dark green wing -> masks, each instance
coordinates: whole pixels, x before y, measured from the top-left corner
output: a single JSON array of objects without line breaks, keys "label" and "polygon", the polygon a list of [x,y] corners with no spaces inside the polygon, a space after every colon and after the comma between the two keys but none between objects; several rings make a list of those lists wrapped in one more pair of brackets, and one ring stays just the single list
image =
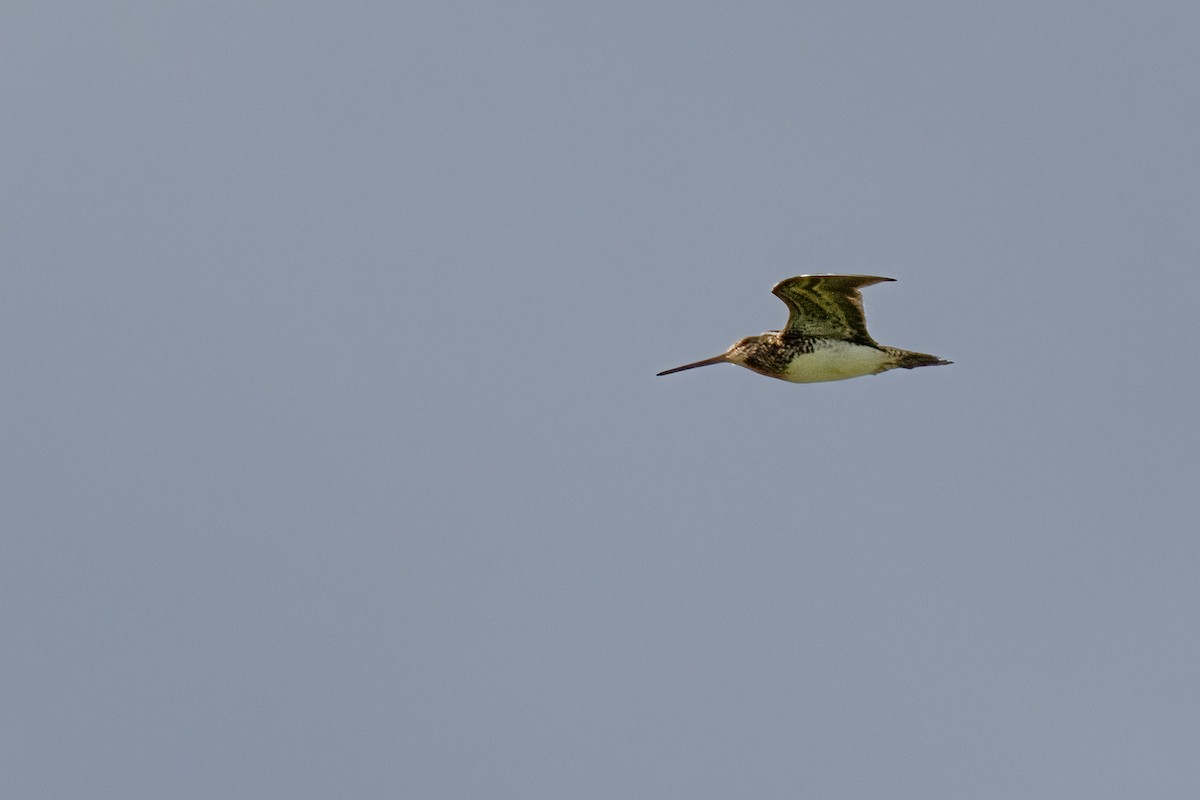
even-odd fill
[{"label": "dark green wing", "polygon": [[790,316],[783,334],[809,337],[827,337],[878,346],[867,330],[859,288],[895,279],[883,277],[856,275],[805,275],[787,279],[777,284],[771,291],[788,305]]}]

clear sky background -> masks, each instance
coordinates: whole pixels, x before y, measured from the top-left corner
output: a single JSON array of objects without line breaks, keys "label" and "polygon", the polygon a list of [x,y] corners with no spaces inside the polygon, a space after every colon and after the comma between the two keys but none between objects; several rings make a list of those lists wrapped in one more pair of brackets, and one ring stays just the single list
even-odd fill
[{"label": "clear sky background", "polygon": [[[1200,289],[1200,9],[1196,2],[345,2],[38,2],[9,2],[0,24],[2,436],[0,444],[0,796],[15,798],[847,798],[1108,798],[1200,796],[1200,389],[1196,318]],[[819,271],[896,277],[864,291],[871,330],[882,343],[949,357],[955,365],[810,386],[787,384],[724,365],[656,379],[654,372],[718,353],[736,339],[782,325],[787,309],[768,292],[780,278]]]}]

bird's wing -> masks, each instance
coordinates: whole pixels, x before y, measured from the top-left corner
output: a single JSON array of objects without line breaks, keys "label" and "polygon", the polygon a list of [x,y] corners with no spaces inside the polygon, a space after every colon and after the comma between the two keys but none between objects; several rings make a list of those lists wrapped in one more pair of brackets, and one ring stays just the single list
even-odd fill
[{"label": "bird's wing", "polygon": [[856,275],[804,275],[787,279],[777,284],[771,291],[788,305],[790,315],[783,334],[808,337],[828,337],[871,345],[877,345],[867,330],[859,288],[895,279],[883,277]]}]

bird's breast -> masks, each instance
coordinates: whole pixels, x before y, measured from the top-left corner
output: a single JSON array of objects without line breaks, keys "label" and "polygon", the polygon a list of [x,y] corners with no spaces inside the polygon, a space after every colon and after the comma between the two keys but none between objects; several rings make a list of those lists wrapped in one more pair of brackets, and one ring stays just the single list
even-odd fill
[{"label": "bird's breast", "polygon": [[814,340],[810,352],[796,352],[778,377],[784,380],[800,383],[834,381],[878,373],[890,359],[885,352],[873,347],[836,340]]}]

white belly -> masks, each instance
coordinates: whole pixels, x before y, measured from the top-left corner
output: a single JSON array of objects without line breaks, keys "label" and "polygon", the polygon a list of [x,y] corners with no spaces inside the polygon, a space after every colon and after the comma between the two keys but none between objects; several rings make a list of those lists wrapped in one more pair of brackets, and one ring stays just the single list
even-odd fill
[{"label": "white belly", "polygon": [[890,358],[885,352],[872,347],[841,342],[819,344],[812,353],[803,354],[795,358],[781,378],[788,381],[802,383],[842,380],[877,373]]}]

